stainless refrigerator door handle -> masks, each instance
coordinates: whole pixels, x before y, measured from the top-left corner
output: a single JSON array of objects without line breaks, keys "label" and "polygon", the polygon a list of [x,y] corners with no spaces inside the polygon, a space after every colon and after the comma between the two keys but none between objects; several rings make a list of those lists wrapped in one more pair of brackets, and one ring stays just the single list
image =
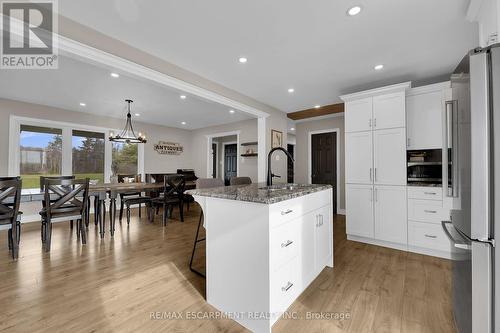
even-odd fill
[{"label": "stainless refrigerator door handle", "polygon": [[457,248],[467,250],[471,250],[472,248],[472,246],[468,244],[462,243],[456,241],[448,230],[447,226],[445,225],[449,224],[451,225],[453,224],[449,221],[441,221],[442,227],[446,235],[452,243],[455,248]]},{"label": "stainless refrigerator door handle", "polygon": [[445,101],[445,118],[446,116],[445,125],[445,140],[443,149],[443,153],[447,156],[449,155],[448,148],[451,142],[451,155],[452,159],[443,167],[447,168],[447,164],[451,161],[451,177],[448,174],[448,178],[451,178],[451,186],[450,191],[447,195],[449,197],[458,197],[458,149],[459,151],[458,142],[458,125],[457,127],[458,101],[456,100]]}]

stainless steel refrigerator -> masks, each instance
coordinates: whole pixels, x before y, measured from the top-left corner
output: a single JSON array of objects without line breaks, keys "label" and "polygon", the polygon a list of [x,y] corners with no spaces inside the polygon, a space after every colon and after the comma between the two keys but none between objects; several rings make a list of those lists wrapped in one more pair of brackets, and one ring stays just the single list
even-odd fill
[{"label": "stainless steel refrigerator", "polygon": [[452,197],[454,204],[449,221],[443,221],[443,229],[450,239],[452,245],[453,283],[453,306],[455,322],[460,333],[473,332],[500,332],[500,253],[495,245],[495,239],[500,239],[500,43],[492,46],[473,50],[463,59],[451,77],[452,99],[446,102],[446,132],[443,149],[443,154],[448,157],[448,163],[442,168],[448,181],[448,196]]}]

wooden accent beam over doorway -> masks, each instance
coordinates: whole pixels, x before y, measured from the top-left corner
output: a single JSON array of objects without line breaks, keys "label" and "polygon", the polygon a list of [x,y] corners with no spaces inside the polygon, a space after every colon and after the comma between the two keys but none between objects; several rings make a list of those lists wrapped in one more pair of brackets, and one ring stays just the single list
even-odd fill
[{"label": "wooden accent beam over doorway", "polygon": [[323,106],[319,108],[314,108],[293,112],[287,114],[288,118],[293,120],[297,120],[320,116],[323,116],[331,114],[340,113],[344,112],[344,103],[337,103],[339,104],[334,104]]}]

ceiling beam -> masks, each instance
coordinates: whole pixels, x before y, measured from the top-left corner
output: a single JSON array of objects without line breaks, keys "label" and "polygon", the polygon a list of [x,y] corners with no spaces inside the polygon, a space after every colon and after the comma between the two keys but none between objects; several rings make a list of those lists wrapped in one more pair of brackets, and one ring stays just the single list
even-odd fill
[{"label": "ceiling beam", "polygon": [[287,114],[288,118],[295,120],[299,120],[314,117],[323,116],[331,114],[341,113],[344,112],[344,103],[337,103],[339,104],[334,104],[323,106],[319,108],[313,108],[300,111],[292,112]]}]

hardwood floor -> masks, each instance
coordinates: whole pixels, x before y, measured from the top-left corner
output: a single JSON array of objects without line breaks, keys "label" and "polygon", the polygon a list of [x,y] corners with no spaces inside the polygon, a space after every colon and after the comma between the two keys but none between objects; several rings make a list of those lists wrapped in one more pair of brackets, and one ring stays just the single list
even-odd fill
[{"label": "hardwood floor", "polygon": [[[0,231],[0,331],[9,332],[247,332],[242,326],[229,319],[210,319],[218,312],[205,302],[205,280],[191,272],[188,267],[199,211],[195,207],[185,215],[186,223],[179,223],[177,210],[170,224],[163,229],[159,217],[152,226],[134,214],[129,228],[125,221],[119,223],[113,240],[107,231],[104,241],[100,241],[96,228],[91,224],[87,246],[80,245],[67,223],[57,223],[53,230],[52,251],[44,254],[41,247],[39,224],[23,225],[19,261],[13,262],[7,250],[7,233]],[[344,218],[338,215],[334,220],[335,267],[325,269],[289,310],[301,319],[282,319],[275,324],[273,332],[454,332],[451,304],[451,263],[445,260],[358,243],[346,240]],[[203,269],[204,261],[204,248],[202,244],[196,264]]]}]

